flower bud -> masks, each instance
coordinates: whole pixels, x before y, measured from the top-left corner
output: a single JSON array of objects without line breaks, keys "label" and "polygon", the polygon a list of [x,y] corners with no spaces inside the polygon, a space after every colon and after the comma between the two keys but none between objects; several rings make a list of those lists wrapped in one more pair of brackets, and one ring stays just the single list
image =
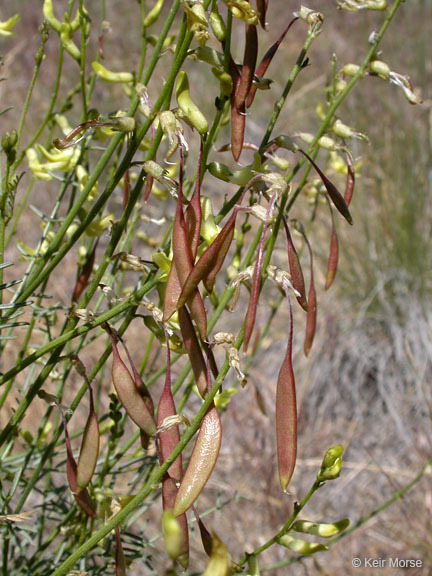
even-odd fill
[{"label": "flower bud", "polygon": [[192,127],[196,129],[201,134],[207,133],[208,129],[208,123],[205,117],[190,97],[189,88],[189,82],[186,74],[184,71],[180,71],[176,84],[176,97],[179,108],[181,111],[185,120],[190,123]]},{"label": "flower bud", "polygon": [[157,0],[155,4],[151,10],[147,13],[144,19],[143,26],[145,28],[150,27],[158,18],[162,9],[164,0]]},{"label": "flower bud", "polygon": [[356,64],[348,63],[342,68],[342,72],[345,76],[352,77],[356,75],[359,71],[361,67],[360,66]]},{"label": "flower bud", "polygon": [[248,0],[223,0],[225,4],[227,4],[232,13],[234,17],[242,20],[250,25],[257,25],[259,21],[259,16],[257,12],[252,8]]},{"label": "flower bud", "polygon": [[293,538],[293,537],[288,534],[285,534],[277,539],[277,542],[281,545],[299,554],[304,555],[309,555],[316,552],[320,551],[324,551],[328,549],[325,545],[318,543],[313,543]]},{"label": "flower bud", "polygon": [[226,31],[224,22],[219,13],[216,1],[213,1],[209,19],[210,26],[215,37],[221,42],[225,41]]},{"label": "flower bud", "polygon": [[382,79],[386,80],[389,79],[391,70],[389,66],[384,62],[379,60],[374,60],[370,63],[369,67],[370,73],[378,76]]},{"label": "flower bud", "polygon": [[311,26],[315,26],[315,25],[324,21],[324,17],[321,13],[309,8],[305,7],[306,6],[301,6],[299,11],[293,15],[297,16],[300,19],[307,23]]},{"label": "flower bud", "polygon": [[342,456],[343,449],[342,445],[336,445],[328,450],[325,455],[322,463],[321,468],[317,475],[317,481],[322,482],[329,480],[335,479],[339,476],[341,467],[342,459],[341,454]]},{"label": "flower bud", "polygon": [[163,513],[162,518],[162,528],[164,535],[165,552],[172,560],[176,560],[180,556],[182,545],[182,530],[179,521],[175,517],[171,510],[166,509]]},{"label": "flower bud", "polygon": [[337,119],[334,124],[332,128],[333,131],[338,137],[346,139],[352,138],[356,138],[364,140],[368,140],[367,136],[359,132],[355,131],[350,127],[344,124],[338,119]]},{"label": "flower bud", "polygon": [[144,171],[152,176],[157,180],[161,179],[165,176],[166,172],[164,168],[155,162],[151,160],[144,162],[143,167]]},{"label": "flower bud", "polygon": [[125,116],[119,116],[112,119],[110,123],[113,130],[126,133],[133,132],[135,128],[135,120],[133,117]]}]

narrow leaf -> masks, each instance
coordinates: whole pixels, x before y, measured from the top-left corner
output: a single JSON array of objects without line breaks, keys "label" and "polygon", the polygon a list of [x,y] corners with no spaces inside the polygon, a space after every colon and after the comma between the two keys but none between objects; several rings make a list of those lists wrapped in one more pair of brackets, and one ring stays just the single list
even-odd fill
[{"label": "narrow leaf", "polygon": [[194,193],[185,212],[185,222],[187,231],[188,241],[191,250],[192,262],[194,262],[197,254],[199,243],[202,217],[201,208],[200,192],[201,184],[201,163],[203,148],[203,143],[202,140],[199,154],[196,179]]},{"label": "narrow leaf", "polygon": [[115,561],[116,570],[115,572],[116,576],[126,576],[126,564],[121,542],[120,535],[120,531],[118,525],[115,528],[115,540],[116,544]]},{"label": "narrow leaf", "polygon": [[304,277],[299,258],[292,239],[285,217],[283,217],[283,222],[287,240],[287,248],[289,268],[293,287],[301,296],[296,296],[297,300],[302,308],[307,311],[308,307],[307,303]]},{"label": "narrow leaf", "polygon": [[88,254],[85,262],[76,282],[73,292],[72,298],[72,302],[78,302],[83,292],[87,285],[94,266],[96,251],[99,238],[97,238],[92,250],[90,254]]},{"label": "narrow leaf", "polygon": [[339,251],[338,237],[337,235],[333,213],[330,206],[331,217],[332,221],[331,235],[330,246],[326,277],[325,288],[327,291],[333,283],[337,270]]},{"label": "narrow leaf", "polygon": [[236,109],[240,111],[244,110],[247,97],[251,88],[256,65],[258,50],[258,42],[257,29],[255,25],[245,24],[245,45],[243,62],[240,76],[240,80],[234,92],[233,102]]},{"label": "narrow leaf", "polygon": [[317,299],[314,281],[313,264],[313,254],[309,242],[307,242],[310,258],[310,284],[308,294],[308,309],[307,313],[304,346],[304,352],[305,356],[308,356],[312,346],[316,330],[317,308]]},{"label": "narrow leaf", "polygon": [[346,155],[347,167],[347,175],[345,191],[344,198],[346,205],[349,206],[351,202],[354,190],[355,182],[355,173],[351,155],[347,151]]},{"label": "narrow leaf", "polygon": [[178,310],[179,322],[184,344],[191,363],[195,381],[200,394],[204,398],[207,392],[207,386],[206,365],[202,351],[200,346],[189,314],[186,308],[183,306]]}]

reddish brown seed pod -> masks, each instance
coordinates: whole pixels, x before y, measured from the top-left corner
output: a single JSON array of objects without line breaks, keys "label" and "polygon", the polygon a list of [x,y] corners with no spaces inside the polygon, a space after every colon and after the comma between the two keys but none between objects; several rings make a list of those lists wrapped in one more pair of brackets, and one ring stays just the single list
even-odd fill
[{"label": "reddish brown seed pod", "polygon": [[308,356],[312,346],[316,331],[317,309],[317,299],[314,280],[313,265],[313,255],[311,247],[308,241],[307,242],[310,258],[310,283],[308,293],[308,308],[306,320],[306,325],[304,345],[304,352],[305,356]]},{"label": "reddish brown seed pod", "polygon": [[200,346],[189,314],[186,308],[183,305],[178,312],[179,322],[183,340],[192,368],[196,385],[201,396],[204,398],[207,392],[207,384],[206,365],[202,351]]},{"label": "reddish brown seed pod", "polygon": [[283,223],[286,234],[287,242],[287,249],[289,269],[291,277],[291,281],[294,289],[300,294],[296,296],[297,300],[302,308],[307,311],[308,307],[304,277],[299,258],[292,239],[285,217],[283,217]]},{"label": "reddish brown seed pod", "polygon": [[153,415],[150,411],[148,406],[140,394],[130,373],[119,354],[116,342],[111,330],[107,325],[108,332],[111,340],[113,352],[112,371],[112,380],[119,399],[132,421],[145,433],[150,436],[154,435],[156,431],[156,426]]},{"label": "reddish brown seed pod", "polygon": [[266,15],[268,3],[268,0],[256,0],[257,11],[259,14],[259,19],[261,27],[264,29],[266,28]]},{"label": "reddish brown seed pod", "polygon": [[211,556],[212,546],[212,538],[210,533],[207,529],[204,523],[200,517],[195,507],[191,506],[198,525],[203,546],[207,556]]},{"label": "reddish brown seed pod", "polygon": [[325,285],[325,290],[328,290],[332,285],[336,275],[338,263],[339,251],[339,247],[338,238],[335,225],[333,213],[330,207],[332,223],[330,245],[329,255],[327,269]]},{"label": "reddish brown seed pod", "polygon": [[74,288],[72,298],[72,302],[77,302],[80,298],[87,285],[94,266],[97,245],[99,240],[97,239],[90,254],[87,257],[81,272],[79,275]]},{"label": "reddish brown seed pod", "polygon": [[330,198],[337,209],[341,214],[348,222],[349,224],[353,224],[353,221],[347,205],[343,197],[337,189],[335,185],[329,180],[321,170],[310,156],[302,149],[298,148],[298,151],[305,156],[312,165],[320,177],[327,191]]},{"label": "reddish brown seed pod", "polygon": [[93,517],[95,516],[95,511],[93,503],[86,488],[79,490],[77,480],[77,465],[75,459],[74,459],[69,437],[66,418],[61,407],[57,404],[63,423],[65,436],[66,454],[66,470],[69,487],[78,505],[88,516]]},{"label": "reddish brown seed pod", "polygon": [[[299,19],[296,17],[291,21],[282,33],[277,40],[268,50],[265,54],[260,63],[256,69],[255,74],[258,78],[262,78],[267,70],[270,64],[280,45],[293,24]],[[252,105],[257,89],[256,85],[252,84],[248,96],[246,100],[246,108],[248,108]]]},{"label": "reddish brown seed pod", "polygon": [[201,140],[200,150],[198,160],[197,173],[194,192],[192,197],[185,212],[185,221],[189,246],[191,251],[192,262],[194,262],[197,254],[199,244],[202,216],[200,193],[201,183],[201,163],[203,148],[203,143]]},{"label": "reddish brown seed pod", "polygon": [[347,206],[349,206],[351,202],[354,190],[355,182],[355,173],[352,158],[349,152],[346,153],[347,171],[346,185],[345,189],[344,200]]},{"label": "reddish brown seed pod", "polygon": [[245,45],[243,62],[240,75],[240,79],[233,95],[233,103],[236,109],[240,111],[244,110],[245,108],[246,99],[251,89],[256,65],[258,50],[258,40],[257,29],[255,25],[245,24]]},{"label": "reddish brown seed pod", "polygon": [[245,103],[239,107],[235,105],[235,96],[240,84],[240,74],[234,61],[230,54],[229,71],[233,85],[233,90],[231,96],[231,149],[234,160],[237,162],[241,154],[243,146],[246,117],[246,110]]},{"label": "reddish brown seed pod", "polygon": [[296,400],[295,381],[292,363],[293,318],[291,303],[288,292],[287,295],[290,314],[288,340],[286,353],[279,372],[276,393],[276,427],[277,453],[279,477],[281,488],[285,492],[290,481],[295,468],[297,448],[297,413]]},{"label": "reddish brown seed pod", "polygon": [[215,466],[219,452],[221,443],[222,431],[220,420],[216,409],[213,405],[203,418],[193,450],[178,491],[173,512],[175,516],[179,516],[188,510],[194,503],[200,494],[208,480]]},{"label": "reddish brown seed pod", "polygon": [[115,540],[116,544],[115,559],[115,576],[126,576],[126,563],[121,542],[119,526],[115,526]]},{"label": "reddish brown seed pod", "polygon": [[90,403],[89,414],[84,432],[79,456],[77,466],[77,488],[79,492],[86,487],[90,482],[95,470],[99,453],[100,441],[100,437],[98,420],[94,406],[93,391],[89,384]]}]

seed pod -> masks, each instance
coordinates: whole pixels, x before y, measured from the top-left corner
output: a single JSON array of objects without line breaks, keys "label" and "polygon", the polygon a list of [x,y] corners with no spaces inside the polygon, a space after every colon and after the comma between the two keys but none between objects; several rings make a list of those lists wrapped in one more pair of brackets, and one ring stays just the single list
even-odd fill
[{"label": "seed pod", "polygon": [[320,543],[313,543],[293,538],[293,537],[288,534],[285,534],[277,539],[277,543],[299,554],[304,555],[309,555],[319,551],[324,551],[328,550],[328,547]]},{"label": "seed pod", "polygon": [[[293,24],[299,19],[296,16],[288,25],[282,33],[277,40],[267,51],[256,69],[255,74],[258,78],[263,78],[270,64],[280,45]],[[257,85],[253,84],[250,89],[246,102],[246,107],[248,108],[252,105],[257,89]],[[260,2],[264,3],[263,0],[260,0]]]},{"label": "seed pod", "polygon": [[146,28],[150,27],[158,18],[161,12],[163,6],[164,0],[156,0],[156,2],[153,7],[146,15],[143,22],[143,27]]},{"label": "seed pod", "polygon": [[211,407],[203,418],[192,453],[177,494],[174,509],[174,515],[178,516],[188,510],[199,496],[212,472],[216,462],[219,453],[221,442],[222,432],[220,420],[216,408]]},{"label": "seed pod", "polygon": [[290,298],[287,292],[287,297],[290,315],[289,324],[288,340],[286,353],[279,372],[276,393],[276,434],[279,477],[282,490],[285,492],[290,481],[295,468],[297,448],[297,416],[295,382],[292,361],[293,321],[293,316]]},{"label": "seed pod", "polygon": [[275,192],[269,201],[264,220],[259,244],[257,254],[252,280],[252,285],[248,308],[245,320],[243,348],[245,352],[251,337],[255,321],[261,280],[261,274],[264,251],[264,246],[265,236],[273,206],[277,199],[278,195]]},{"label": "seed pod", "polygon": [[128,72],[118,72],[116,73],[109,70],[98,62],[94,61],[92,65],[93,70],[98,77],[103,80],[108,82],[119,83],[128,83],[133,81],[133,74]]},{"label": "seed pod", "polygon": [[[182,288],[193,268],[191,249],[189,242],[185,219],[182,206],[183,198],[182,188],[183,170],[183,155],[181,147],[180,150],[180,175],[179,179],[177,207],[173,227],[172,239],[173,257],[170,273],[168,277],[164,300],[164,312],[163,321],[166,322],[174,312],[179,305],[178,302]],[[202,299],[196,286],[187,299],[190,308],[192,316],[197,325],[202,340],[206,339],[207,324],[206,321],[206,315]],[[171,271],[174,267],[176,271]]]},{"label": "seed pod", "polygon": [[196,335],[190,316],[184,305],[178,310],[179,322],[184,344],[188,354],[191,363],[196,385],[201,396],[204,398],[207,392],[207,386],[206,365],[203,354]]},{"label": "seed pod", "polygon": [[285,217],[283,217],[283,222],[287,240],[287,248],[289,268],[293,287],[300,295],[296,296],[297,300],[302,308],[307,312],[308,306],[306,295],[304,278],[299,258],[294,245]]},{"label": "seed pod", "polygon": [[100,441],[100,437],[98,420],[94,406],[93,391],[89,384],[90,403],[89,414],[83,436],[77,467],[77,487],[78,491],[83,490],[90,482],[95,470],[99,453]]},{"label": "seed pod", "polygon": [[153,416],[146,403],[141,396],[139,391],[135,383],[126,366],[120,357],[113,333],[110,328],[106,325],[111,340],[113,352],[112,371],[112,379],[119,399],[126,411],[128,415],[143,432],[151,436],[156,432],[156,427]]},{"label": "seed pod", "polygon": [[269,0],[256,0],[257,10],[259,14],[259,19],[261,27],[264,29],[266,28],[266,14],[268,3]]},{"label": "seed pod", "polygon": [[126,576],[126,564],[121,542],[120,535],[120,531],[118,525],[115,528],[115,540],[116,544],[115,559],[115,565],[116,567],[115,576]]},{"label": "seed pod", "polygon": [[208,557],[210,557],[212,549],[212,537],[199,515],[194,505],[192,509],[199,527],[200,533],[201,538],[204,549]]},{"label": "seed pod", "polygon": [[[165,336],[167,344],[167,357],[165,381],[164,387],[158,405],[156,422],[159,429],[165,419],[176,414],[176,409],[171,390],[170,350],[168,343],[168,334],[165,328]],[[161,431],[158,435],[160,452],[159,457],[161,464],[165,461],[180,441],[180,433],[178,425],[174,425],[167,430]],[[182,475],[182,457],[180,453],[168,470],[171,478],[179,482]]]},{"label": "seed pod", "polygon": [[189,82],[186,74],[184,71],[180,71],[177,78],[176,87],[176,99],[179,107],[188,122],[201,134],[206,134],[208,130],[208,123],[205,117],[196,105],[192,100],[189,91]]},{"label": "seed pod", "polygon": [[201,163],[203,148],[203,143],[201,142],[200,150],[198,160],[197,172],[194,193],[185,212],[185,223],[187,231],[188,242],[190,247],[192,262],[194,262],[197,254],[199,243],[202,218],[201,199],[200,195],[201,183]]},{"label": "seed pod", "polygon": [[227,549],[221,540],[217,537],[216,533],[212,533],[212,539],[211,552],[208,563],[202,576],[231,576],[232,572],[232,566],[230,556]]},{"label": "seed pod", "polygon": [[320,523],[305,521],[297,521],[293,524],[292,529],[297,532],[302,533],[318,536],[324,538],[329,538],[337,535],[344,531],[348,527],[350,523],[349,519],[344,519],[337,522],[328,524],[324,523]]},{"label": "seed pod", "polygon": [[328,290],[332,284],[336,275],[338,262],[339,250],[338,240],[333,213],[331,208],[329,204],[331,216],[332,223],[331,234],[330,246],[327,270],[325,286],[325,290]]},{"label": "seed pod", "polygon": [[312,165],[320,177],[333,203],[337,209],[348,222],[350,225],[353,221],[347,205],[344,200],[344,199],[336,187],[325,175],[313,160],[306,152],[299,148],[298,151],[305,156]]},{"label": "seed pod", "polygon": [[317,299],[314,281],[313,264],[313,253],[310,244],[305,235],[304,236],[308,248],[310,259],[310,282],[308,294],[308,309],[307,313],[304,346],[304,352],[305,356],[308,356],[312,346],[316,330],[317,306]]},{"label": "seed pod", "polygon": [[82,490],[78,491],[77,474],[77,465],[75,459],[74,459],[69,437],[66,418],[61,407],[57,404],[63,423],[65,438],[67,460],[66,461],[66,468],[68,483],[71,491],[78,505],[88,516],[93,517],[95,516],[95,511],[93,503],[86,488]]},{"label": "seed pod", "polygon": [[347,151],[346,155],[347,169],[347,174],[346,185],[345,189],[344,200],[347,206],[349,206],[351,202],[354,190],[355,182],[355,173],[352,159],[351,155]]},{"label": "seed pod", "polygon": [[218,41],[224,42],[226,35],[226,28],[223,20],[219,12],[216,0],[213,0],[210,14],[209,19],[209,23],[213,33]]},{"label": "seed pod", "polygon": [[245,24],[245,45],[243,62],[239,81],[234,92],[233,101],[235,107],[239,110],[244,110],[247,97],[251,88],[256,64],[258,49],[258,39],[256,26]]},{"label": "seed pod", "polygon": [[240,156],[243,147],[245,127],[246,117],[246,107],[244,102],[239,108],[235,103],[236,95],[240,82],[240,75],[235,63],[230,54],[229,71],[233,84],[233,90],[231,96],[231,149],[234,160],[237,162]]},{"label": "seed pod", "polygon": [[88,283],[88,281],[92,272],[94,264],[97,245],[99,239],[97,238],[95,243],[91,252],[87,257],[81,272],[79,275],[74,288],[72,298],[72,302],[78,302],[82,294]]}]

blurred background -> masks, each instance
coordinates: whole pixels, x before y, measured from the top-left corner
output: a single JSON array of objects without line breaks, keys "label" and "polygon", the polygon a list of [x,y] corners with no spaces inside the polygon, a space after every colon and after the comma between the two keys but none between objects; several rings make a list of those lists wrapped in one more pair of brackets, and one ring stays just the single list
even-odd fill
[{"label": "blurred background", "polygon": [[[219,463],[200,502],[200,510],[210,509],[206,521],[225,540],[235,559],[239,550],[251,550],[266,541],[291,513],[293,502],[302,498],[310,487],[327,447],[340,443],[345,448],[341,479],[326,485],[308,505],[302,517],[316,521],[335,521],[348,516],[353,524],[369,514],[417,476],[431,454],[432,271],[431,232],[432,124],[431,99],[432,57],[430,41],[432,30],[432,1],[411,0],[400,8],[382,43],[380,57],[394,70],[408,76],[422,95],[423,105],[411,106],[400,89],[376,78],[367,77],[358,83],[337,114],[343,122],[368,136],[369,143],[354,141],[351,147],[358,173],[352,209],[355,224],[351,229],[339,218],[337,224],[341,250],[338,274],[329,292],[323,291],[330,234],[329,215],[325,205],[319,208],[310,238],[314,251],[318,301],[318,333],[309,359],[302,354],[305,317],[299,308],[295,310],[295,361],[300,429],[297,466],[288,497],[282,497],[278,484],[275,457],[273,399],[277,371],[285,350],[288,321],[287,311],[281,310],[248,371],[248,386],[234,396],[224,416],[224,439]],[[422,559],[424,568],[410,570],[410,574],[432,574],[432,491],[430,470],[403,496],[324,553],[288,566],[277,567],[289,557],[287,550],[273,547],[263,556],[271,574],[359,574],[350,564],[353,557]],[[331,76],[331,57],[335,54],[338,68],[349,62],[360,64],[368,49],[368,37],[380,26],[384,14],[366,11],[353,13],[337,10],[337,0],[309,0],[307,6],[321,11],[325,17],[324,29],[310,51],[310,66],[299,75],[274,133],[314,132],[319,126],[317,107],[325,102],[326,83]],[[33,68],[42,3],[26,0],[1,0],[0,21],[17,12],[22,15],[13,38],[0,40],[3,65],[0,74],[7,79],[0,83],[0,107],[14,106],[0,121],[2,134],[17,124]],[[132,70],[136,64],[140,49],[139,28],[133,24],[138,10],[135,1],[106,3],[105,59],[113,70]],[[305,27],[293,26],[267,74],[274,80],[271,92],[259,92],[248,119],[248,141],[259,141],[274,103],[304,41]],[[47,56],[42,69],[43,81],[37,82],[23,139],[34,132],[45,112],[55,77],[57,39],[53,33],[46,46]],[[270,0],[268,32],[259,31],[260,55],[276,39],[300,4],[290,0]],[[93,102],[104,114],[127,104],[120,87],[97,87]],[[39,219],[28,205],[15,236],[25,244],[33,245],[39,237]],[[50,292],[63,305],[75,271],[75,261],[65,262]],[[195,67],[194,98],[205,109],[207,82],[214,82],[207,67]],[[88,51],[90,63],[97,50],[97,34],[100,23],[100,3],[94,0],[84,2],[95,25]],[[75,62],[65,59],[67,74],[62,80],[60,103],[78,80]],[[257,323],[264,325],[278,293],[268,288],[259,310]],[[42,210],[54,192],[43,182],[28,203]],[[14,240],[6,259],[15,261],[14,278],[22,264]],[[292,215],[301,219],[310,209],[305,201],[296,202]],[[155,566],[163,566],[162,545],[151,551]],[[274,257],[282,264],[286,259],[282,241]],[[71,125],[78,123],[80,110],[68,110]],[[150,567],[138,566],[133,574],[154,574]],[[242,34],[232,52],[241,60]],[[67,2],[54,1],[55,10],[62,15]],[[394,568],[384,567],[379,574],[399,574]],[[2,362],[14,364],[13,348]],[[222,194],[210,181],[207,193]],[[164,59],[155,73],[164,78]],[[112,210],[121,211],[120,192]],[[327,175],[340,179],[328,164]],[[327,155],[320,153],[320,165],[325,166]],[[196,538],[192,544],[198,552],[201,546]],[[158,89],[149,87],[151,100]],[[155,214],[166,209],[152,206]]]}]

